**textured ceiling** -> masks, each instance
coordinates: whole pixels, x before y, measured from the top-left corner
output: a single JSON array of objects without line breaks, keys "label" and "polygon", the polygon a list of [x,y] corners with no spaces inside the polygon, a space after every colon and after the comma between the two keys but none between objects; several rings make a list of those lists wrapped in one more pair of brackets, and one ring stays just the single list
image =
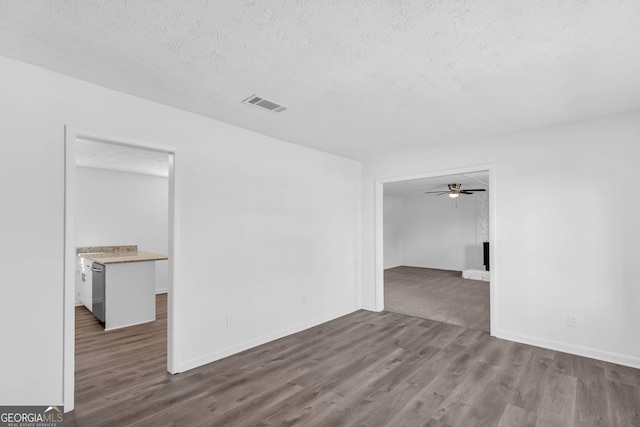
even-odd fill
[{"label": "textured ceiling", "polygon": [[414,197],[426,197],[425,192],[430,191],[448,191],[448,184],[462,184],[462,189],[489,189],[489,171],[481,171],[477,172],[442,176],[386,183],[383,186],[385,196],[399,197],[403,198]]},{"label": "textured ceiling", "polygon": [[169,159],[167,153],[121,145],[78,139],[76,142],[76,165],[86,167],[114,170],[128,172],[165,177],[168,177],[169,167]]},{"label": "textured ceiling", "polygon": [[[114,89],[210,117],[288,141],[359,159],[495,135],[549,124],[640,109],[640,0],[539,0],[508,2],[457,0],[380,0],[376,1],[306,0],[135,1],[121,0],[0,0],[0,54]],[[289,110],[276,115],[240,103],[252,93],[285,105]]]}]

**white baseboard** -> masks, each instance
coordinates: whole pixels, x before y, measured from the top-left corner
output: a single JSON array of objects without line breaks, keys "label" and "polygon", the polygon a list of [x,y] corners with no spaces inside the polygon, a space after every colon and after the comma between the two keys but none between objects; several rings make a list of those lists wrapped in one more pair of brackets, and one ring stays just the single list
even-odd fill
[{"label": "white baseboard", "polygon": [[384,310],[377,309],[375,306],[367,304],[362,304],[361,307],[364,310],[375,312],[380,312]]},{"label": "white baseboard", "polygon": [[155,290],[155,294],[161,294],[168,293],[168,288],[163,288],[161,289],[157,289]]},{"label": "white baseboard", "polygon": [[495,337],[508,340],[553,350],[591,358],[640,369],[640,358],[614,353],[604,351],[586,347],[578,346],[571,344],[538,338],[505,331],[495,331]]},{"label": "white baseboard", "polygon": [[300,324],[294,327],[288,328],[253,339],[244,342],[206,355],[182,362],[177,364],[178,368],[176,373],[181,373],[241,352],[304,330],[317,326],[321,324],[349,314],[359,310],[359,307],[352,307],[331,313]]}]

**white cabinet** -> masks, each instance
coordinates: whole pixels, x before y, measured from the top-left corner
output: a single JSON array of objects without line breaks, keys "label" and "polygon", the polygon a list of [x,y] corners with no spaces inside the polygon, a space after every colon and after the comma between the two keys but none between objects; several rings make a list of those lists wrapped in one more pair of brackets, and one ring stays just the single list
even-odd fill
[{"label": "white cabinet", "polygon": [[155,304],[155,261],[133,262],[105,264],[105,293],[104,297],[105,311],[105,330],[110,330],[152,321],[156,319]]},{"label": "white cabinet", "polygon": [[91,267],[92,261],[83,257],[79,257],[78,266],[78,273],[76,289],[77,289],[77,296],[80,302],[92,312],[92,274]]},{"label": "white cabinet", "polygon": [[[148,252],[138,251],[135,244],[125,246],[104,246],[84,247],[76,249],[79,255],[76,267],[76,300],[84,305],[104,324],[105,330],[115,329],[149,322],[155,320],[155,280],[155,261],[166,260],[167,256]],[[91,270],[95,263],[96,271]]]}]

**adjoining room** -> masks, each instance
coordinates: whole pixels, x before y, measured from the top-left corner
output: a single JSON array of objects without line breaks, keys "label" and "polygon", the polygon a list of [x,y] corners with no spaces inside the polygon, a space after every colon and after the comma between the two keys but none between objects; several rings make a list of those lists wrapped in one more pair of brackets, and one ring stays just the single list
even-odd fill
[{"label": "adjoining room", "polygon": [[489,213],[489,171],[460,174],[384,183],[384,306],[387,311],[448,323],[486,332],[490,332]]},{"label": "adjoining room", "polygon": [[75,385],[76,411],[72,420],[92,419],[96,406],[108,404],[120,405],[124,390],[143,383],[145,378],[167,376],[167,304],[170,287],[169,262],[170,160],[172,154],[162,151],[78,137],[75,142],[75,161],[73,185],[74,194],[73,229],[76,256],[75,299]]}]

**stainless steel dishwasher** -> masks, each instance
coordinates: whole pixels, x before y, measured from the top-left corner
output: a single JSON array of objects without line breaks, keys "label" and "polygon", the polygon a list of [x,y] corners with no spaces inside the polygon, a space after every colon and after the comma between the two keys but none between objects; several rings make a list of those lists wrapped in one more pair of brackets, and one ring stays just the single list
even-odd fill
[{"label": "stainless steel dishwasher", "polygon": [[93,262],[91,269],[92,273],[92,312],[101,322],[105,323],[105,295],[106,273],[106,269],[104,265],[96,262]]}]

